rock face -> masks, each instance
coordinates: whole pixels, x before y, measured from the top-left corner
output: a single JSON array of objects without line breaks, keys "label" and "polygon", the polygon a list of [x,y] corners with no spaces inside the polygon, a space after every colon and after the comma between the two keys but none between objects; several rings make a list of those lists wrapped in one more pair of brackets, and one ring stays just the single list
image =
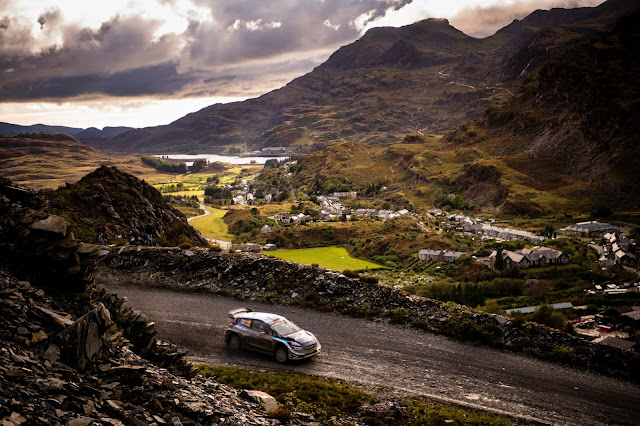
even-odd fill
[{"label": "rock face", "polygon": [[66,364],[79,369],[84,370],[97,356],[102,346],[101,337],[113,324],[108,310],[100,303],[97,307],[77,320],[70,326],[57,335],[56,342],[59,348],[60,360]]},{"label": "rock face", "polygon": [[46,192],[42,194],[50,203],[52,212],[67,219],[74,235],[85,242],[94,243],[113,243],[128,241],[131,233],[135,227],[142,234],[146,225],[151,224],[155,230],[154,241],[160,245],[175,246],[183,242],[204,246],[208,245],[198,231],[189,226],[185,217],[181,212],[164,202],[160,193],[146,182],[112,167],[102,166],[75,183],[51,192]]},{"label": "rock face", "polygon": [[305,266],[267,256],[238,253],[226,253],[197,250],[187,253],[179,249],[152,250],[120,248],[97,260],[98,282],[180,288],[188,287],[194,290],[211,292],[241,299],[252,298],[268,303],[298,305],[318,310],[335,311],[348,315],[389,320],[394,323],[411,325],[424,330],[532,355],[538,358],[589,368],[612,375],[640,379],[640,359],[635,353],[592,343],[535,323],[515,323],[504,317],[474,311],[465,307],[412,296],[390,287],[367,283],[322,268]]},{"label": "rock face", "polygon": [[[265,417],[265,409],[259,402],[240,396],[237,391],[212,380],[193,375],[190,365],[183,360],[184,355],[174,345],[155,341],[147,331],[154,328],[145,318],[128,307],[125,302],[99,288],[92,288],[90,298],[52,298],[26,281],[20,281],[0,267],[0,412],[2,425],[37,424],[94,424],[98,425],[149,424],[210,424],[265,425],[274,424],[274,420]],[[145,350],[138,352],[139,345],[132,345],[127,341],[144,341]],[[90,310],[79,318],[74,313]],[[144,322],[145,327],[133,326]],[[66,306],[70,312],[61,311]]]}]

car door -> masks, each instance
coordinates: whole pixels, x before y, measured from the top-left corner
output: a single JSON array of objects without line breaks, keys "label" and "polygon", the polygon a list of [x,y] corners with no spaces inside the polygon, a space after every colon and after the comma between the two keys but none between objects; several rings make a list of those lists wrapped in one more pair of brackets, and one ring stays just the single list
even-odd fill
[{"label": "car door", "polygon": [[251,326],[251,332],[250,339],[249,343],[258,349],[268,351],[272,350],[272,344],[273,336],[272,331],[268,324],[262,321],[258,320],[253,320]]}]

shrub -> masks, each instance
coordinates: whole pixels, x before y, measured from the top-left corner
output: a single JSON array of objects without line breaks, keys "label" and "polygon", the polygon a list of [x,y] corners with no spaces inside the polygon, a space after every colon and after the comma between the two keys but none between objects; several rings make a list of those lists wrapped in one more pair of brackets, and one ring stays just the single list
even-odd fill
[{"label": "shrub", "polygon": [[342,274],[349,278],[359,278],[359,274],[349,269],[345,269]]},{"label": "shrub", "polygon": [[192,244],[188,242],[183,242],[178,245],[179,248],[184,250],[188,249],[192,247]]},{"label": "shrub", "polygon": [[363,282],[371,284],[377,284],[379,281],[377,277],[373,276],[363,275],[365,276],[361,276],[360,278]]},{"label": "shrub", "polygon": [[292,416],[292,412],[289,410],[285,408],[278,408],[270,414],[270,417],[278,420],[282,423],[287,425],[290,421]]},{"label": "shrub", "polygon": [[393,324],[400,324],[404,323],[407,319],[409,314],[407,309],[402,307],[398,307],[391,312],[391,316],[390,321]]}]

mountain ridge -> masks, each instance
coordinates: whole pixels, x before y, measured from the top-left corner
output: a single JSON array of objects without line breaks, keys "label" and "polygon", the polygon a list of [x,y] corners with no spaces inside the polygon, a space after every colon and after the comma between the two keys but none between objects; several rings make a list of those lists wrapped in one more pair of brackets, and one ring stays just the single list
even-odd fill
[{"label": "mountain ridge", "polygon": [[[611,1],[595,8],[559,9],[537,12],[484,39],[470,37],[449,25],[447,20],[430,19],[400,28],[382,27],[369,30],[363,37],[339,49],[311,72],[293,80],[283,87],[256,98],[240,102],[213,105],[179,119],[168,125],[145,128],[124,133],[99,146],[115,150],[131,151],[153,149],[166,152],[222,152],[228,146],[245,144],[250,148],[281,145],[304,151],[342,140],[387,143],[401,140],[408,133],[439,134],[480,116],[489,105],[506,102],[519,87],[529,73],[535,72],[549,60],[567,53],[572,41],[599,29],[615,17],[636,6],[638,2]],[[558,25],[542,25],[547,20]]]}]

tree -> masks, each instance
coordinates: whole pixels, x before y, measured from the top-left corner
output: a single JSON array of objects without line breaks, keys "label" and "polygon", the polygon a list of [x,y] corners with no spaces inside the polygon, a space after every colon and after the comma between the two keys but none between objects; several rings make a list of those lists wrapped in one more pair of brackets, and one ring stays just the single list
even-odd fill
[{"label": "tree", "polygon": [[503,257],[502,248],[498,248],[497,252],[496,253],[496,259],[494,264],[494,268],[499,271],[502,271],[504,268],[504,261]]}]

